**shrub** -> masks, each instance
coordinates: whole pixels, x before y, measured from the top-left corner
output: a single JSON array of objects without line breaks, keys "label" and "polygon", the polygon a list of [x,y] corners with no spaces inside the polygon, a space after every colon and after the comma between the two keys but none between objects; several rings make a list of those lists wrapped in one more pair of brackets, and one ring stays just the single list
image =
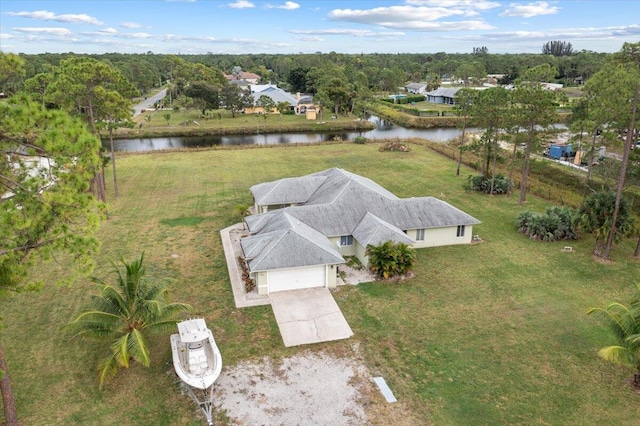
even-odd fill
[{"label": "shrub", "polygon": [[396,142],[389,141],[380,147],[379,151],[381,152],[388,151],[409,152],[410,148],[405,144],[398,142],[400,141]]},{"label": "shrub", "polygon": [[363,136],[357,136],[354,141],[354,143],[359,144],[365,144],[367,142],[367,138]]},{"label": "shrub", "polygon": [[255,282],[250,276],[250,272],[247,265],[246,261],[240,256],[238,256],[237,259],[239,265],[240,265],[242,272],[242,277],[244,284],[245,288],[245,292],[250,293],[255,287]]},{"label": "shrub", "polygon": [[559,207],[555,206],[547,209],[544,215],[526,211],[517,216],[518,231],[534,240],[540,240],[549,242],[561,240],[570,240],[577,239],[577,235],[573,223],[576,214],[576,210],[565,206]]},{"label": "shrub", "polygon": [[[466,188],[489,194],[491,191],[491,184],[492,179],[487,177],[468,175]],[[492,194],[507,194],[513,185],[509,178],[501,174],[497,174],[493,180],[493,190]]]},{"label": "shrub", "polygon": [[416,259],[415,251],[404,243],[395,243],[390,240],[378,246],[367,245],[366,253],[369,258],[369,269],[379,278],[386,279],[406,274],[411,270]]}]

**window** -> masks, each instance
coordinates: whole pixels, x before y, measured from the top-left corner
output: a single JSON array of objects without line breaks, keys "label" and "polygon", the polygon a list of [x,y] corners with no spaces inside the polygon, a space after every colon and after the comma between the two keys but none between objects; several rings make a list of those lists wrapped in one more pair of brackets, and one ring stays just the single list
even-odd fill
[{"label": "window", "polygon": [[348,246],[353,245],[353,237],[350,235],[346,235],[348,236],[341,236],[340,245],[343,246]]},{"label": "window", "polygon": [[457,226],[457,237],[463,237],[465,233],[465,226],[463,225],[461,226]]},{"label": "window", "polygon": [[416,241],[424,241],[425,231],[424,229],[417,229],[416,232]]}]

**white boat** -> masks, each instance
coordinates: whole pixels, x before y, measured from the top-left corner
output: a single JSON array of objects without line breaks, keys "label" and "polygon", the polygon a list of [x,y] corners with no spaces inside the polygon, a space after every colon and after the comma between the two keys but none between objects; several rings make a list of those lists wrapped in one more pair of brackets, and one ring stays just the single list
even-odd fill
[{"label": "white boat", "polygon": [[185,320],[177,324],[179,333],[170,336],[174,369],[181,381],[194,388],[204,390],[211,387],[220,374],[222,366],[221,354],[215,342],[212,332],[207,327],[203,318]]},{"label": "white boat", "polygon": [[203,318],[197,318],[183,321],[177,324],[179,333],[171,335],[170,339],[171,343],[173,363],[175,371],[181,381],[181,388],[188,393],[193,400],[203,411],[209,425],[212,425],[213,409],[213,384],[221,373],[222,363],[221,354],[216,344],[212,333],[207,327]]}]

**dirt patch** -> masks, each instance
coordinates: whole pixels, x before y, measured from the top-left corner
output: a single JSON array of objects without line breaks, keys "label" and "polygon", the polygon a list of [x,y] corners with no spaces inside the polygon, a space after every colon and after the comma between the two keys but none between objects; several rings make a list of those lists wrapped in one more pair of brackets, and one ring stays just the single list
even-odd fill
[{"label": "dirt patch", "polygon": [[369,424],[364,408],[370,403],[371,381],[366,369],[362,364],[350,358],[337,358],[326,353],[305,352],[282,360],[273,360],[267,357],[253,362],[243,362],[234,367],[224,368],[216,383],[216,411],[224,411],[233,424],[242,425],[356,425]]}]

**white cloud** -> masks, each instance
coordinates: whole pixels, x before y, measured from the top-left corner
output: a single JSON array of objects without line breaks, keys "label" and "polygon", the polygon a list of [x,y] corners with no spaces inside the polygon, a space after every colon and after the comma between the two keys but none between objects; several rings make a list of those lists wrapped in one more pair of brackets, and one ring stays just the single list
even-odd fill
[{"label": "white cloud", "polygon": [[119,25],[122,27],[132,29],[141,28],[142,26],[142,25],[137,23],[131,22],[123,22]]},{"label": "white cloud", "polygon": [[[443,22],[439,20],[446,18],[477,16],[478,12],[474,10],[439,7],[426,7],[422,6],[416,7],[408,5],[404,6],[381,7],[365,10],[341,9],[335,9],[328,14],[329,19],[375,25],[393,29],[408,29],[420,31],[440,31],[492,29],[492,26],[481,20],[474,20]],[[467,4],[467,2],[459,0],[455,4]],[[411,0],[416,2],[419,0]]]},{"label": "white cloud", "polygon": [[330,19],[381,25],[385,25],[391,22],[395,22],[418,21],[422,20],[429,21],[435,21],[439,19],[456,15],[463,15],[465,12],[461,10],[440,8],[402,6],[392,6],[390,7],[379,7],[367,10],[347,9],[336,9],[332,11],[328,15]]},{"label": "white cloud", "polygon": [[40,27],[37,28],[33,27],[21,27],[19,28],[13,28],[14,32],[15,31],[26,33],[36,33],[53,35],[60,36],[67,36],[72,34],[72,32],[65,28]]},{"label": "white cloud", "polygon": [[559,12],[560,8],[556,6],[551,6],[547,1],[539,1],[526,4],[510,3],[509,6],[500,16],[520,17],[528,18],[543,15],[555,14]]},{"label": "white cloud", "polygon": [[296,37],[296,39],[304,42],[323,42],[324,40],[323,38],[316,36],[302,36],[300,37]]},{"label": "white cloud", "polygon": [[284,5],[278,6],[276,6],[276,8],[288,10],[294,10],[299,8],[300,6],[299,4],[291,1],[286,1]]},{"label": "white cloud", "polygon": [[14,38],[14,36],[10,34],[4,33],[0,33],[0,39],[9,39]]},{"label": "white cloud", "polygon": [[499,7],[500,3],[482,0],[406,0],[405,3],[409,5],[418,6],[428,6],[450,8],[474,9],[481,10],[488,10],[494,8]]},{"label": "white cloud", "polygon": [[527,41],[545,41],[551,39],[564,39],[569,41],[578,40],[596,40],[605,38],[624,37],[635,37],[640,36],[640,23],[626,26],[604,27],[569,28],[539,31],[527,31],[497,32],[472,36],[456,37],[450,37],[451,39],[462,40],[487,41],[506,42],[504,43]]},{"label": "white cloud", "polygon": [[55,13],[44,10],[38,11],[29,12],[25,11],[17,12],[7,12],[6,14],[10,16],[23,17],[38,20],[52,21],[72,23],[85,23],[95,25],[103,25],[103,23],[96,18],[85,14],[68,14],[56,15]]},{"label": "white cloud", "polygon": [[136,33],[132,33],[126,34],[124,35],[128,37],[139,38],[151,38],[152,36],[151,34],[143,32],[138,32]]},{"label": "white cloud", "polygon": [[248,0],[237,0],[236,2],[227,4],[228,7],[239,9],[248,8],[252,8],[256,6]]},{"label": "white cloud", "polygon": [[404,32],[377,32],[369,30],[347,29],[327,29],[323,30],[291,30],[290,32],[294,34],[299,34],[307,36],[330,35],[332,36],[335,35],[339,36],[346,35],[357,37],[392,37],[404,35]]}]

